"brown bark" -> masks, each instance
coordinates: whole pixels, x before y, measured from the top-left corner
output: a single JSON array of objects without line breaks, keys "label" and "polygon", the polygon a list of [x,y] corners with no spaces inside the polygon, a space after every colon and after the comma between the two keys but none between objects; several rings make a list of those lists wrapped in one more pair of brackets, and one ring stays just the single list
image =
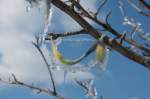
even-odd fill
[{"label": "brown bark", "polygon": [[[99,39],[101,36],[103,34],[98,31],[92,26],[84,19],[76,12],[67,5],[60,0],[52,0],[52,4],[54,5],[61,10],[74,19],[88,34],[92,36],[96,39]],[[106,36],[105,36],[103,40],[106,45],[107,45],[118,52],[122,55],[138,63],[143,65],[145,67],[150,69],[150,59],[149,59],[134,52],[128,48],[123,46],[118,42],[117,41],[110,38]]]}]

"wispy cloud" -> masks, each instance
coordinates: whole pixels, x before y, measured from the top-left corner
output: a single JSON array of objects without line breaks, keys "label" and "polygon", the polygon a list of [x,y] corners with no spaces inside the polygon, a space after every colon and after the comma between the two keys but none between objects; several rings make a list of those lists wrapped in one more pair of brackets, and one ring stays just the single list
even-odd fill
[{"label": "wispy cloud", "polygon": [[139,97],[135,96],[136,97],[132,97],[129,99],[139,99]]}]

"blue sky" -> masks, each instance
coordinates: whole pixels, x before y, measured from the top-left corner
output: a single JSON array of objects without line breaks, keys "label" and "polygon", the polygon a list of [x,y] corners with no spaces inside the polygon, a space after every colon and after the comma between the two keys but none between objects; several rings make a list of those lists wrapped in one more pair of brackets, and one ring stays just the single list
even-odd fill
[{"label": "blue sky", "polygon": [[[39,83],[44,83],[44,86],[46,86],[48,81],[47,72],[46,68],[45,68],[40,56],[36,50],[31,43],[31,41],[34,41],[34,35],[39,33],[43,31],[44,19],[43,13],[38,10],[37,8],[33,8],[30,12],[27,13],[25,8],[27,4],[22,0],[1,0],[0,3],[0,64],[0,77],[6,79],[13,73],[20,79],[28,83],[34,82]],[[57,87],[58,91],[71,99],[86,99],[84,96],[84,91],[80,87],[70,81],[73,77],[88,78],[94,77],[95,83],[94,81],[96,87],[98,91],[98,95],[103,95],[103,99],[149,99],[150,95],[150,86],[148,85],[150,82],[150,71],[142,66],[122,56],[113,50],[110,55],[106,72],[101,72],[98,67],[94,68],[90,73],[86,73],[68,74],[67,79],[71,82],[64,83],[63,72],[59,71],[60,72],[55,72],[55,79],[57,83]],[[16,86],[6,85],[0,84],[0,98],[5,99],[15,99],[19,98],[24,99],[56,99],[43,94],[37,95],[31,90],[27,88]],[[72,31],[80,28],[77,23],[73,22],[71,18],[65,17],[63,13],[59,13],[58,9],[54,8],[50,26],[49,31],[55,32],[59,32]],[[129,30],[129,28],[121,25],[122,19],[121,12],[120,14],[117,4],[116,6],[118,0],[110,0],[109,2],[102,12],[103,17],[108,11],[112,10],[112,16],[110,22],[113,26],[115,28],[119,31]],[[71,43],[67,42],[60,46],[60,49],[64,50],[66,57],[72,58],[81,54],[90,44],[86,42],[79,44],[75,42],[73,47]],[[134,17],[135,20],[142,23],[142,27],[146,32],[150,31],[149,26],[150,20],[147,18],[140,15],[132,8],[125,2],[125,10],[129,17]],[[82,4],[87,5],[95,11],[97,4],[96,0],[90,1],[92,0],[86,0],[88,1],[83,0]],[[44,47],[43,50],[46,55],[50,54]],[[93,58],[92,54],[87,60]],[[85,38],[91,38],[88,36],[82,36]],[[76,53],[73,52],[76,51]]]}]

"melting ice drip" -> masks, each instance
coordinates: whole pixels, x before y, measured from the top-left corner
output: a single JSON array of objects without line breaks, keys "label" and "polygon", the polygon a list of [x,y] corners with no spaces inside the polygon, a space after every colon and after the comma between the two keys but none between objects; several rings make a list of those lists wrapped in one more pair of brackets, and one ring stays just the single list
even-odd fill
[{"label": "melting ice drip", "polygon": [[105,72],[107,69],[109,58],[110,51],[106,46],[105,51],[106,49],[105,54],[106,54],[104,60],[104,62],[102,63],[97,60],[96,59],[97,64],[102,72]]},{"label": "melting ice drip", "polygon": [[26,11],[29,12],[33,7],[37,7],[40,9],[38,10],[43,9],[44,11],[44,20],[45,18],[44,25],[44,29],[43,33],[40,33],[39,36],[39,40],[41,44],[45,41],[45,36],[47,35],[49,24],[50,26],[50,21],[52,17],[51,4],[51,0],[25,0],[30,4],[26,7]]}]

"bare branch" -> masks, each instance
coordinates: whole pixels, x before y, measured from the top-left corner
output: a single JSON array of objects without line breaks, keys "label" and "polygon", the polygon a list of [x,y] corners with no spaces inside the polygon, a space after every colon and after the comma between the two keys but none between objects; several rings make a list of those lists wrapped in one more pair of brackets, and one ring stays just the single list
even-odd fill
[{"label": "bare branch", "polygon": [[[112,27],[112,26],[97,19],[89,14],[79,3],[74,0],[73,0],[74,2],[75,3],[79,6],[83,13],[85,13],[86,17],[97,23],[99,25],[103,27],[103,28],[111,33],[116,36],[120,38],[121,38],[122,34],[121,34],[118,32],[113,28]],[[141,50],[144,50],[145,52],[149,52],[150,50],[141,45],[140,45],[135,42],[134,42],[131,40],[125,37],[124,40],[128,43],[132,45]],[[75,13],[81,15],[78,13],[73,10],[74,13],[75,12]],[[71,11],[68,13],[72,12],[72,11]],[[70,8],[69,5],[68,7]],[[73,9],[69,9],[71,10]],[[87,26],[86,28],[88,28]]]},{"label": "bare branch", "polygon": [[126,36],[126,32],[125,31],[121,38],[120,43],[122,45],[124,40]]},{"label": "bare branch", "polygon": [[[87,36],[88,32],[87,34],[86,30],[82,29],[80,30],[71,32],[59,33],[60,34],[56,33],[48,33],[45,39],[46,40],[50,40],[50,38],[48,37],[52,36],[52,39],[55,40],[60,37],[63,38],[64,37],[77,35],[86,34]],[[96,29],[99,31],[107,31],[105,29],[101,30],[103,29]]]},{"label": "bare branch", "polygon": [[43,53],[38,44],[40,42],[38,40],[40,39],[36,38],[37,43],[36,41],[36,43],[32,42],[33,44],[37,49],[41,55],[46,65],[47,69],[49,73],[50,79],[51,79],[53,88],[54,94],[58,94],[57,93],[54,81],[53,75],[51,69],[50,67],[49,69],[49,65]]},{"label": "bare branch", "polygon": [[110,26],[110,25],[108,21],[108,20],[110,17],[112,13],[112,11],[110,11],[107,15],[105,21],[108,26]]},{"label": "bare branch", "polygon": [[149,10],[150,10],[150,4],[149,4],[144,0],[139,0],[139,2],[143,5],[144,5],[145,8]]},{"label": "bare branch", "polygon": [[49,40],[51,39],[48,37],[52,36],[53,41],[54,40],[60,37],[64,37],[69,36],[83,34],[87,34],[85,30],[82,29],[82,30],[71,32],[67,32],[58,34],[54,33],[48,33],[48,36],[44,39]]},{"label": "bare branch", "polygon": [[[85,29],[88,34],[89,32],[89,34],[97,39],[99,39],[100,38],[102,34],[99,32],[83,19],[78,13],[73,10],[67,5],[62,2],[63,1],[57,0],[53,0],[52,3],[57,7],[69,15],[77,22]],[[136,62],[144,65],[145,67],[150,68],[150,59],[148,59],[136,53],[125,47],[121,45],[117,41],[113,40],[106,36],[105,35],[103,42],[104,40],[104,43],[108,45],[110,47],[117,51],[124,56],[125,56],[132,60],[136,61]],[[142,48],[144,47],[142,47],[138,45],[138,47]],[[133,44],[131,45],[134,45],[134,43],[132,42]]]},{"label": "bare branch", "polygon": [[106,4],[107,0],[103,0],[102,4],[100,4],[99,8],[98,8],[96,13],[94,15],[96,19],[98,15],[105,4]]},{"label": "bare branch", "polygon": [[27,84],[23,82],[18,80],[14,74],[12,74],[12,81],[11,79],[10,81],[11,78],[9,78],[9,79],[8,81],[4,80],[1,78],[0,81],[6,84],[10,84],[22,86],[26,87],[33,90],[37,91],[37,94],[45,93],[51,96],[54,96],[58,98],[59,99],[67,99],[65,97],[59,94],[56,94],[52,91],[48,89],[37,87],[39,86],[34,86],[34,84],[29,85],[31,84]]},{"label": "bare branch", "polygon": [[[135,4],[131,1],[133,0],[128,0],[129,4],[138,12],[143,15],[146,16],[150,17],[150,12],[147,12],[144,11]],[[146,2],[144,1],[146,0],[139,0],[139,1],[143,6],[144,4],[144,8],[145,7],[150,11],[150,5]]]}]

